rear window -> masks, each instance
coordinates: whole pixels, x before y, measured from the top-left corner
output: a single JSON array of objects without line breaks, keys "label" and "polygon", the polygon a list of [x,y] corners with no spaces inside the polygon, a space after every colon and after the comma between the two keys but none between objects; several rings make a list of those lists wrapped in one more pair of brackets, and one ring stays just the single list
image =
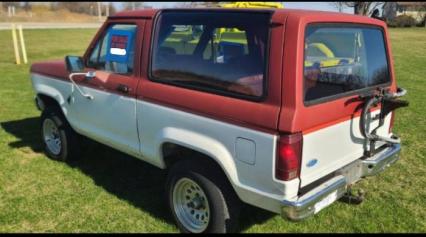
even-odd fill
[{"label": "rear window", "polygon": [[304,72],[304,97],[306,102],[310,102],[321,101],[338,97],[354,91],[387,83],[390,81],[387,56],[384,40],[383,32],[380,28],[376,27],[354,25],[318,24],[308,25],[306,30],[305,37]]},{"label": "rear window", "polygon": [[231,96],[249,98],[261,98],[264,94],[265,77],[270,13],[258,12],[198,12],[182,11],[180,12],[163,12],[157,22],[151,64],[151,75],[154,80],[188,88]]}]

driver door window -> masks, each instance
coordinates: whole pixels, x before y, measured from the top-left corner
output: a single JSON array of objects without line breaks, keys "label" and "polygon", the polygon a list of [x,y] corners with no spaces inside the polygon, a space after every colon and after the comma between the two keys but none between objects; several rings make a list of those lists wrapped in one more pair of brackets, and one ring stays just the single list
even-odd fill
[{"label": "driver door window", "polygon": [[[109,72],[128,75],[133,73],[135,48],[136,29],[136,25],[130,24],[116,24],[109,27],[98,41],[90,55],[87,63],[87,67]],[[125,33],[122,35],[111,35],[111,33]]]}]

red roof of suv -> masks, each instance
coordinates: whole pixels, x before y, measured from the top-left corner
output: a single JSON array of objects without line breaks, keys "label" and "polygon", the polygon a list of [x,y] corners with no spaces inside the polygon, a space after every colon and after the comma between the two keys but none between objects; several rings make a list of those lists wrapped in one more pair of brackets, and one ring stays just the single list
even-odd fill
[{"label": "red roof of suv", "polygon": [[300,18],[307,17],[305,16],[313,17],[317,16],[330,17],[347,18],[348,21],[353,21],[357,22],[361,21],[366,23],[382,25],[384,22],[370,17],[350,14],[344,13],[321,11],[306,10],[294,9],[287,9],[249,8],[165,8],[163,9],[147,9],[128,11],[121,11],[110,17],[113,18],[153,18],[156,13],[163,10],[187,10],[208,11],[212,10],[231,11],[270,11],[274,12],[279,15],[283,14],[284,15]]}]

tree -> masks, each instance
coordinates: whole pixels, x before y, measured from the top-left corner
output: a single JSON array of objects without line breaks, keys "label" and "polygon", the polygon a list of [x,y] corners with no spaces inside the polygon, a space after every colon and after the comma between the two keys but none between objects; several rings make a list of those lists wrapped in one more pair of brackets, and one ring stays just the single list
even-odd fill
[{"label": "tree", "polygon": [[96,6],[96,3],[94,2],[58,2],[55,4],[50,6],[52,10],[66,9],[70,11],[71,12],[87,14],[93,14],[93,8],[90,7],[92,6]]},{"label": "tree", "polygon": [[114,15],[117,11],[117,10],[113,4],[108,4],[109,10],[109,15]]},{"label": "tree", "polygon": [[20,4],[19,2],[3,2],[3,4],[2,4],[4,9],[7,10],[9,6],[13,7],[18,8]]},{"label": "tree", "polygon": [[345,3],[343,2],[332,2],[329,4],[336,8],[339,12],[343,12],[343,8],[345,7]]},{"label": "tree", "polygon": [[174,7],[179,8],[210,8],[219,7],[221,2],[179,2],[175,4]]},{"label": "tree", "polygon": [[23,7],[26,12],[30,11],[32,8],[31,4],[29,3],[31,2],[24,2]]},{"label": "tree", "polygon": [[[426,4],[424,1],[419,8],[419,11],[426,12]],[[424,25],[425,28],[426,26],[426,13],[424,13],[422,22]]]},{"label": "tree", "polygon": [[51,11],[55,11],[58,10],[58,2],[50,2],[49,5],[49,7]]},{"label": "tree", "polygon": [[371,15],[375,8],[383,7],[383,4],[386,2],[343,2],[346,6],[355,8],[354,9],[354,14],[360,15],[364,15],[368,16]]},{"label": "tree", "polygon": [[144,6],[143,2],[123,2],[123,6],[124,10],[134,10],[144,8]]},{"label": "tree", "polygon": [[200,2],[205,4],[203,4],[204,7],[208,7],[211,8],[218,7],[220,6],[220,2]]}]

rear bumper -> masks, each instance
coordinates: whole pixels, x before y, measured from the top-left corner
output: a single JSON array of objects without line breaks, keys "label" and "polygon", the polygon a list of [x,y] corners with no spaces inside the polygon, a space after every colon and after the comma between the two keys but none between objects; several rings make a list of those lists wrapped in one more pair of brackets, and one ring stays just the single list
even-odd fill
[{"label": "rear bumper", "polygon": [[281,201],[281,215],[291,220],[300,220],[306,218],[315,214],[323,208],[329,205],[340,198],[346,193],[348,184],[351,184],[364,177],[376,175],[395,162],[399,159],[399,154],[401,149],[400,144],[394,144],[374,156],[367,159],[359,159],[338,171],[337,170],[338,175],[323,183],[307,193],[299,197],[294,201]]},{"label": "rear bumper", "polygon": [[396,162],[399,158],[399,156],[401,148],[400,144],[393,144],[392,146],[386,149],[375,156],[372,157],[361,161],[363,165],[362,168],[362,177],[371,176],[375,175],[383,171],[383,170],[391,165]]}]

